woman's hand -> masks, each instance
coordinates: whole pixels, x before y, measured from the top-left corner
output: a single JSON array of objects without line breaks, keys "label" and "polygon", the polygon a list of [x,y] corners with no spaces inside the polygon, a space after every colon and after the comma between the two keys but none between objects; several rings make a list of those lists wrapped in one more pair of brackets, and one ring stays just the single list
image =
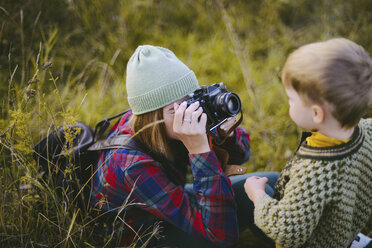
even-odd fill
[{"label": "woman's hand", "polygon": [[176,102],[174,105],[175,113],[173,124],[173,130],[176,135],[180,141],[182,141],[185,146],[188,150],[190,154],[195,154],[209,152],[210,150],[208,139],[206,133],[206,127],[207,117],[205,113],[203,113],[203,109],[199,106],[199,102],[195,102],[188,107],[186,102],[181,103],[179,106]]},{"label": "woman's hand", "polygon": [[230,137],[234,135],[234,131],[233,131],[228,134],[228,131],[239,121],[239,117],[237,114],[236,116],[230,117],[221,125],[218,128],[218,130],[221,135]]},{"label": "woman's hand", "polygon": [[248,196],[252,201],[256,206],[256,204],[257,200],[261,197],[266,194],[265,189],[267,181],[268,183],[268,178],[264,177],[253,176],[247,178],[245,183],[244,186],[245,191]]}]

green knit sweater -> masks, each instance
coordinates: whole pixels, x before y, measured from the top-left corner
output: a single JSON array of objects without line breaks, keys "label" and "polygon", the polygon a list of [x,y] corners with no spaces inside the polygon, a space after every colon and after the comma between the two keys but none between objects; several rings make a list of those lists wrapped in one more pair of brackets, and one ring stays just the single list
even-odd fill
[{"label": "green knit sweater", "polygon": [[294,157],[283,170],[276,184],[274,198],[265,195],[258,200],[254,211],[255,223],[261,229],[278,244],[282,247],[313,247],[330,248],[335,247],[346,248],[366,224],[371,214],[372,206],[372,119],[362,119],[356,129],[353,137],[349,142],[337,146],[321,148],[310,147],[306,145],[306,141],[302,143]]}]

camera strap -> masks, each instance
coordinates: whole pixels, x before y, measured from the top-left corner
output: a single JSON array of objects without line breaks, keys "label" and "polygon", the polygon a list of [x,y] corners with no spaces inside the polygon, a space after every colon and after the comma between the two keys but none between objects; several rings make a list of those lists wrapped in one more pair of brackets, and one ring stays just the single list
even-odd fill
[{"label": "camera strap", "polygon": [[228,163],[229,159],[229,153],[223,148],[212,144],[212,146],[211,146],[217,157],[221,165],[221,167],[224,172],[227,176],[241,175],[246,173],[247,169],[245,166],[240,165],[230,164]]}]

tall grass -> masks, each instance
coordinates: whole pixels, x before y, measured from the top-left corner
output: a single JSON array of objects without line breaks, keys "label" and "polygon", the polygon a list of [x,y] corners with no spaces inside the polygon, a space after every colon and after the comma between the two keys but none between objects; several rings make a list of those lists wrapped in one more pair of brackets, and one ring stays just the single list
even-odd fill
[{"label": "tall grass", "polygon": [[[300,131],[289,119],[285,94],[278,78],[283,62],[290,51],[305,43],[340,36],[352,39],[365,47],[367,51],[372,52],[371,20],[372,6],[368,1],[292,1],[280,0],[230,1],[216,0],[210,1],[196,0],[174,1],[168,0],[110,1],[66,0],[26,2],[9,0],[0,4],[1,27],[0,32],[0,93],[1,99],[0,136],[0,247],[102,247],[114,237],[109,234],[99,235],[95,232],[98,221],[94,215],[86,214],[87,209],[81,209],[66,195],[62,198],[57,195],[53,180],[43,178],[39,168],[32,156],[32,147],[42,138],[59,126],[80,120],[92,126],[102,119],[120,112],[128,108],[125,89],[125,63],[136,47],[141,44],[152,44],[168,47],[195,72],[201,85],[223,81],[228,88],[238,94],[243,102],[244,121],[242,125],[251,133],[252,157],[245,165],[249,171],[280,171],[296,147]],[[257,243],[247,232],[235,247],[255,247]],[[372,220],[363,232],[372,231]],[[125,224],[117,217],[117,227]]]}]

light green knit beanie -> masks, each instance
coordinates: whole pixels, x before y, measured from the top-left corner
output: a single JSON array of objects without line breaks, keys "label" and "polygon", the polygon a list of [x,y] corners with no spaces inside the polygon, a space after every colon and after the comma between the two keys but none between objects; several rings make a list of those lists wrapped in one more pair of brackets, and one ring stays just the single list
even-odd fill
[{"label": "light green knit beanie", "polygon": [[144,45],[138,47],[128,62],[126,72],[126,86],[129,106],[132,110],[133,114],[139,115],[161,108],[186,96],[199,87],[197,79],[194,73],[169,50],[165,48],[148,45]]}]

